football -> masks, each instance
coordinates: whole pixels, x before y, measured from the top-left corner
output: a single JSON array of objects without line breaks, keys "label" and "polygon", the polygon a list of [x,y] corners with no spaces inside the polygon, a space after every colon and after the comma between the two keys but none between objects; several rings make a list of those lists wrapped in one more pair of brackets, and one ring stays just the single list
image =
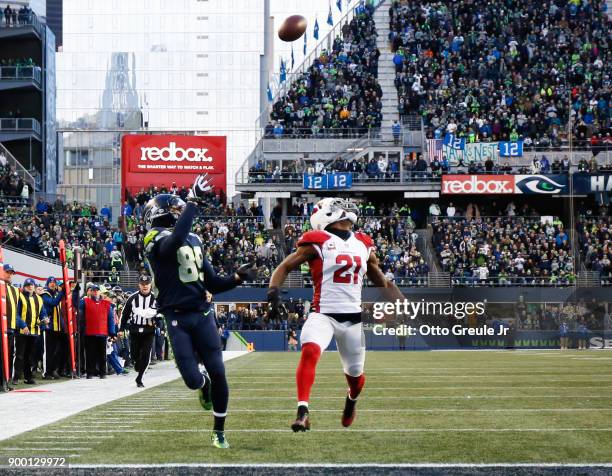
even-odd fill
[{"label": "football", "polygon": [[290,42],[294,41],[298,39],[303,35],[306,30],[307,26],[307,21],[303,16],[299,15],[294,15],[287,17],[281,25],[278,31],[278,35],[281,40],[286,42]]}]

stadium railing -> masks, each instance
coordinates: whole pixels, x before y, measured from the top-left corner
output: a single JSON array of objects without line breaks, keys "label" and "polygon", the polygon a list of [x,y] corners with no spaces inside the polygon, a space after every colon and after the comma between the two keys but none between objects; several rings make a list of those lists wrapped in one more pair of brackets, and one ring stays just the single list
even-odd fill
[{"label": "stadium railing", "polygon": [[6,159],[6,165],[13,168],[18,175],[29,185],[31,190],[35,190],[35,180],[31,173],[24,167],[4,145],[0,142],[0,156],[4,156]]},{"label": "stadium railing", "polygon": [[348,128],[323,128],[319,129],[307,128],[290,128],[285,132],[278,134],[274,133],[274,131],[269,129],[265,131],[263,138],[269,140],[278,139],[276,140],[289,139],[355,139],[363,137],[380,138],[380,129],[376,127]]},{"label": "stadium railing", "polygon": [[41,84],[42,72],[41,68],[37,66],[0,66],[0,80],[24,80],[31,79],[35,81],[39,85]]},{"label": "stadium railing", "polygon": [[[37,33],[41,34],[43,27],[43,25],[34,12],[32,11],[27,12],[25,16],[19,14],[19,8],[14,8],[22,6],[9,1],[0,1],[0,28],[16,28],[33,27]],[[11,7],[14,11],[14,13],[17,17],[17,21],[16,25],[13,21],[14,15],[11,20],[10,24],[6,22],[6,18],[4,14],[4,10],[7,5],[11,5]]]},{"label": "stadium railing", "polygon": [[[441,221],[452,221],[456,222],[465,221],[476,221],[489,220],[506,219],[515,221],[519,224],[528,223],[542,223],[542,216],[522,216],[518,215],[514,216],[502,215],[497,216],[493,215],[482,215],[478,217],[474,217],[468,218],[464,216],[451,216],[453,217],[439,215],[438,217],[432,216],[428,217],[428,224],[436,224]],[[557,216],[552,216],[553,223],[560,218]]]},{"label": "stadium railing", "polygon": [[[429,276],[425,275],[424,276],[406,277],[394,277],[393,282],[399,287],[429,287]],[[304,287],[308,288],[312,288],[313,286],[312,280],[308,275],[303,278],[304,283]],[[369,287],[375,287],[373,283],[370,282],[366,279],[364,279],[364,286]]]},{"label": "stadium railing", "polygon": [[530,287],[572,287],[576,285],[576,278],[573,274],[571,279],[566,278],[540,277],[531,277],[527,276],[523,277],[488,277],[484,279],[477,277],[459,277],[451,276],[451,283],[453,287],[509,287],[513,286]]},{"label": "stadium railing", "polygon": [[[137,271],[119,271],[118,273],[120,280],[120,287],[127,289],[134,289],[138,286],[139,274]],[[111,273],[110,271],[92,270],[84,270],[83,274],[85,281],[90,281],[97,284],[109,283]]]},{"label": "stadium railing", "polygon": [[41,125],[39,121],[33,118],[0,118],[0,130],[5,131],[25,131],[30,130],[39,135],[41,134]]},{"label": "stadium railing", "polygon": [[19,248],[3,243],[2,246],[4,248],[15,252],[21,254],[34,258],[61,266],[60,260],[55,259],[46,257],[42,255],[30,252],[23,249]]}]

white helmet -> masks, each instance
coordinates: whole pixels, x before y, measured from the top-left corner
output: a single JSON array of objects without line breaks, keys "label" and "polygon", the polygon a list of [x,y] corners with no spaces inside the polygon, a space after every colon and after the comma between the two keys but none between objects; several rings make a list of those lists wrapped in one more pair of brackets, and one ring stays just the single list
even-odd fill
[{"label": "white helmet", "polygon": [[324,230],[328,225],[345,219],[350,220],[354,225],[357,221],[358,211],[356,204],[349,200],[338,198],[324,198],[317,203],[314,207],[312,216],[310,218],[311,227],[315,230]]}]

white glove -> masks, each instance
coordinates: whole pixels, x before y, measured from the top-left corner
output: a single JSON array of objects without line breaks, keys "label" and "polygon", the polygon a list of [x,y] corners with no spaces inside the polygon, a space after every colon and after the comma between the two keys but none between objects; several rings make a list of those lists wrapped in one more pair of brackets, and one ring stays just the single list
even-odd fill
[{"label": "white glove", "polygon": [[201,198],[208,192],[212,189],[211,183],[213,178],[209,178],[207,173],[198,176],[192,186],[187,196],[187,199]]}]

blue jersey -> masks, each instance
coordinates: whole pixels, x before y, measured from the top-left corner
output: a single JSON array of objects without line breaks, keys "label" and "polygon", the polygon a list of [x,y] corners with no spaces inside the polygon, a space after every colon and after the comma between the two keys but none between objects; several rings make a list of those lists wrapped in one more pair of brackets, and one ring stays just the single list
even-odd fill
[{"label": "blue jersey", "polygon": [[189,203],[179,218],[174,229],[166,228],[154,228],[149,231],[144,240],[146,258],[153,277],[153,289],[159,310],[172,309],[180,312],[191,311],[201,311],[209,308],[205,298],[206,289],[212,293],[222,292],[233,288],[239,283],[232,277],[218,277],[209,262],[205,259],[200,238],[190,231],[197,209],[193,204]]}]

